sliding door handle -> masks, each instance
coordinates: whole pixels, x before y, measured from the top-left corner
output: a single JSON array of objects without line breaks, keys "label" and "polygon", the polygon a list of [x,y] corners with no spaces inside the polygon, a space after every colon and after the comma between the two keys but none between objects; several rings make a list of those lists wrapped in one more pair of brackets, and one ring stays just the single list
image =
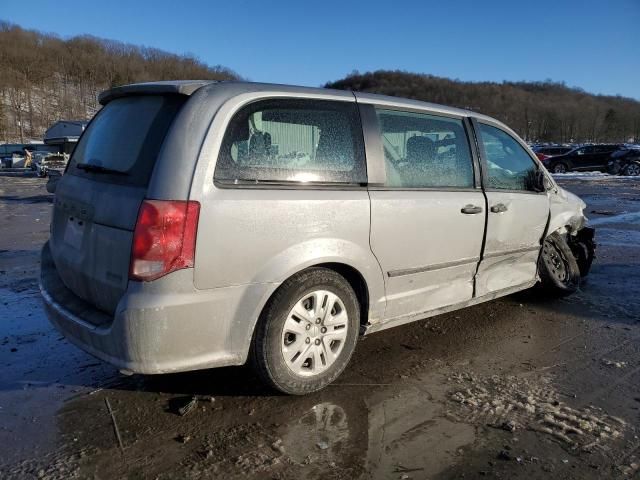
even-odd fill
[{"label": "sliding door handle", "polygon": [[469,204],[468,204],[461,209],[461,213],[466,214],[477,214],[482,213],[483,210],[482,207]]},{"label": "sliding door handle", "polygon": [[505,205],[501,203],[494,205],[490,208],[490,209],[492,213],[499,213],[506,212],[508,209],[509,208]]}]

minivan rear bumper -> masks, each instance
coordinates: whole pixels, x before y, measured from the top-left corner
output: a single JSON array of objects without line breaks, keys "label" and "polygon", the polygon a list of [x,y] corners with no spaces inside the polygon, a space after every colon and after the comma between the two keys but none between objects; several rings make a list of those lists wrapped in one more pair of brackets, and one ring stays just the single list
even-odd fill
[{"label": "minivan rear bumper", "polygon": [[74,294],[65,287],[57,276],[47,242],[42,251],[40,286],[48,319],[68,340],[89,353],[127,372],[147,374],[158,374],[242,364],[246,361],[253,330],[261,308],[278,284],[253,284],[199,291],[193,287],[193,271],[185,269],[173,273],[153,282],[129,282],[129,287],[119,303],[114,316],[107,321],[96,321],[107,314],[72,308]]}]

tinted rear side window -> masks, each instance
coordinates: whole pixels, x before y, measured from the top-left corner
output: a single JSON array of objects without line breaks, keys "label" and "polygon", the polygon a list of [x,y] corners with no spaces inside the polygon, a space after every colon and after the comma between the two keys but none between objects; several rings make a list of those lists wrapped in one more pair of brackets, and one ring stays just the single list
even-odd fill
[{"label": "tinted rear side window", "polygon": [[362,132],[356,105],[352,103],[327,101],[279,99],[255,102],[241,109],[234,117],[228,127],[221,147],[215,172],[215,180],[222,183],[241,184],[261,182],[346,183],[366,183],[366,173]]},{"label": "tinted rear side window", "polygon": [[[80,176],[87,176],[97,180],[138,185],[147,185],[158,154],[171,123],[186,99],[182,96],[174,95],[168,96],[152,95],[125,97],[111,101],[96,115],[82,136],[73,154],[68,172]],[[82,164],[105,168],[119,173],[107,173],[77,168]]]}]

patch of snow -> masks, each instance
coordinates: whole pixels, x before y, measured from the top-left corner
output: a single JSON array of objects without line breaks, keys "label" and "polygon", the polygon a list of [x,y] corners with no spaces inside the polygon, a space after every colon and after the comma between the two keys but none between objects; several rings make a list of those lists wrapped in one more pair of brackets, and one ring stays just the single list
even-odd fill
[{"label": "patch of snow", "polygon": [[449,379],[459,385],[449,398],[467,413],[465,420],[474,423],[479,422],[503,429],[505,424],[512,424],[515,428],[535,431],[553,437],[568,445],[587,451],[621,437],[627,425],[624,420],[610,416],[597,407],[573,408],[562,402],[549,377],[541,376],[537,378],[513,376],[493,376],[486,378],[479,378],[469,374],[455,374]]},{"label": "patch of snow", "polygon": [[582,180],[601,180],[624,181],[630,181],[628,180],[639,181],[640,176],[633,176],[613,175],[597,171],[591,172],[578,172],[556,173],[552,173],[552,177],[557,180],[581,179]]}]

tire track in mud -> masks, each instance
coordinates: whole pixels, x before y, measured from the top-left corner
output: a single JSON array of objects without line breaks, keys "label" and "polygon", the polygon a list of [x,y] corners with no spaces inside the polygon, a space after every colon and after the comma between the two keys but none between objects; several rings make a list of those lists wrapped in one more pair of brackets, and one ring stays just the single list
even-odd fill
[{"label": "tire track in mud", "polygon": [[534,376],[533,380],[518,376],[505,376],[477,377],[472,374],[458,374],[451,375],[450,380],[458,386],[450,396],[450,400],[459,405],[459,420],[469,423],[479,423],[509,431],[524,429],[548,435],[559,441],[573,451],[591,451],[622,438],[628,425],[625,420],[608,415],[602,409],[593,406],[578,408],[573,408],[560,401],[560,395],[552,384],[551,378],[547,376]]}]

